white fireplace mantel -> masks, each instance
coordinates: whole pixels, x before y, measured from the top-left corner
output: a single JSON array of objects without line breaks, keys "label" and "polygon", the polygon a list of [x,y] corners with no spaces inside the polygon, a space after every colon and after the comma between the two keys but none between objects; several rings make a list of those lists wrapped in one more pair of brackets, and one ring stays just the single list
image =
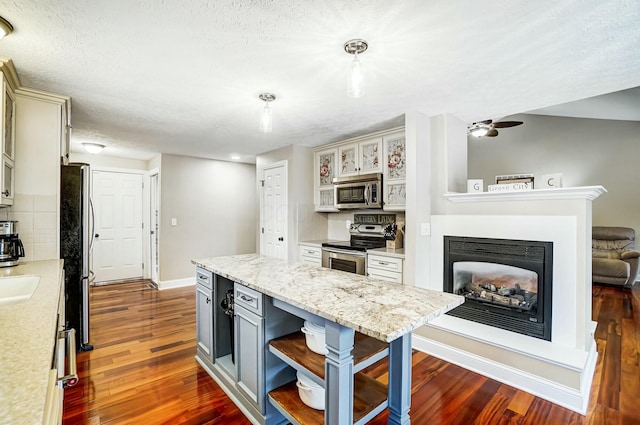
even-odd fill
[{"label": "white fireplace mantel", "polygon": [[414,347],[420,350],[506,383],[583,414],[587,411],[590,389],[597,359],[591,308],[591,222],[592,201],[607,192],[603,186],[540,189],[518,192],[447,193],[442,196],[449,201],[443,205],[442,214],[432,214],[429,257],[430,277],[423,286],[429,289],[443,290],[444,262],[444,236],[542,241],[553,242],[553,272],[551,342],[448,316],[436,320],[415,332]]},{"label": "white fireplace mantel", "polygon": [[444,194],[445,198],[452,202],[458,203],[463,202],[492,202],[523,201],[530,200],[534,201],[545,200],[565,200],[580,199],[593,200],[608,191],[602,186],[591,186],[560,188],[554,188],[536,189],[523,191],[501,192],[486,192],[464,193],[448,193]]}]

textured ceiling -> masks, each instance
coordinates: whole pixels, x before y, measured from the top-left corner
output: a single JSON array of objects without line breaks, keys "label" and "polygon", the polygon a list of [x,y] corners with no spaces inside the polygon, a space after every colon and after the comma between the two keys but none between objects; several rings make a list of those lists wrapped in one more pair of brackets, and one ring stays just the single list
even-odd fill
[{"label": "textured ceiling", "polygon": [[[501,0],[307,1],[279,0],[139,0],[84,1],[70,0],[0,0],[0,15],[12,22],[16,32],[0,41],[0,56],[13,59],[24,86],[72,96],[73,146],[89,140],[106,144],[105,154],[147,158],[158,152],[228,159],[232,153],[242,155],[242,161],[253,162],[256,154],[292,144],[318,145],[403,123],[402,115],[413,109],[431,115],[450,113],[468,122],[503,116],[629,88],[640,86],[640,3],[636,0],[531,1]],[[367,95],[355,100],[346,96],[346,71],[351,57],[342,50],[345,40],[363,37],[370,47],[360,58],[367,72]],[[262,134],[257,129],[262,103],[256,98],[263,90],[275,93],[273,134]]]}]

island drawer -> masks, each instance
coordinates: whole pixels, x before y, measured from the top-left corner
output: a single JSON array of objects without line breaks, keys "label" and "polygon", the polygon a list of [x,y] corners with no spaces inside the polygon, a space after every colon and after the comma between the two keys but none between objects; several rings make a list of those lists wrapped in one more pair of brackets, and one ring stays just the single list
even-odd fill
[{"label": "island drawer", "polygon": [[372,267],[394,272],[402,272],[403,259],[397,258],[386,256],[382,256],[369,254],[368,259],[368,267]]},{"label": "island drawer", "polygon": [[313,246],[299,245],[299,261],[306,264],[310,264],[314,265],[321,266],[322,260],[322,253],[320,245],[317,247]]},{"label": "island drawer", "polygon": [[211,272],[205,269],[198,267],[196,271],[196,276],[197,284],[203,285],[209,289],[213,289],[213,276]]},{"label": "island drawer", "polygon": [[263,297],[261,293],[236,282],[234,286],[234,304],[240,305],[248,310],[253,312],[259,315],[259,316],[263,316]]},{"label": "island drawer", "polygon": [[321,249],[320,247],[300,246],[300,254],[303,256],[311,257],[316,258],[321,258]]}]

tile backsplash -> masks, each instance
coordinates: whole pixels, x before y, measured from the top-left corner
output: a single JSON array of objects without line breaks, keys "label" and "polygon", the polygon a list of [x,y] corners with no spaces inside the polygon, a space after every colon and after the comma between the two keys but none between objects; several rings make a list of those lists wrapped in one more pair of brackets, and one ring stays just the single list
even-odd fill
[{"label": "tile backsplash", "polygon": [[7,209],[7,219],[18,221],[17,229],[25,249],[25,261],[46,260],[59,258],[58,249],[58,215],[57,211],[58,199],[56,195],[32,195],[16,194],[13,205]]}]

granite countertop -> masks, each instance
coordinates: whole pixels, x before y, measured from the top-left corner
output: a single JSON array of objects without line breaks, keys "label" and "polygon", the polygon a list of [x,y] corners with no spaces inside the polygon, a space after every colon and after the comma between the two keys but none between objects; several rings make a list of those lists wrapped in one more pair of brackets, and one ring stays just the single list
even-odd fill
[{"label": "granite countertop", "polygon": [[339,242],[339,240],[327,239],[322,239],[320,240],[312,240],[300,241],[299,240],[298,245],[308,246],[321,247],[323,243],[332,243]]},{"label": "granite countertop", "polygon": [[[374,254],[385,255],[391,257],[401,258],[404,259],[405,257],[405,253],[404,248],[398,249],[394,249],[383,247],[384,248],[369,249],[366,251]],[[321,247],[324,242],[328,243],[343,242],[339,240],[325,239],[321,240],[315,240],[299,241],[298,244],[300,246],[306,246]]]},{"label": "granite countertop", "polygon": [[0,268],[0,277],[24,275],[40,275],[40,281],[30,300],[11,304],[0,304],[0,363],[3,377],[0,386],[0,424],[42,424],[48,383],[48,376],[52,366],[53,350],[57,321],[57,312],[63,267],[62,260],[24,262],[14,267]]},{"label": "granite countertop", "polygon": [[395,249],[383,247],[383,248],[368,249],[367,252],[373,254],[382,255],[390,257],[402,258],[403,260],[405,257],[405,253],[404,248]]},{"label": "granite countertop", "polygon": [[194,264],[247,286],[267,295],[382,341],[389,342],[423,325],[463,302],[463,297],[447,293],[387,282],[359,275],[253,254],[191,260]]}]

